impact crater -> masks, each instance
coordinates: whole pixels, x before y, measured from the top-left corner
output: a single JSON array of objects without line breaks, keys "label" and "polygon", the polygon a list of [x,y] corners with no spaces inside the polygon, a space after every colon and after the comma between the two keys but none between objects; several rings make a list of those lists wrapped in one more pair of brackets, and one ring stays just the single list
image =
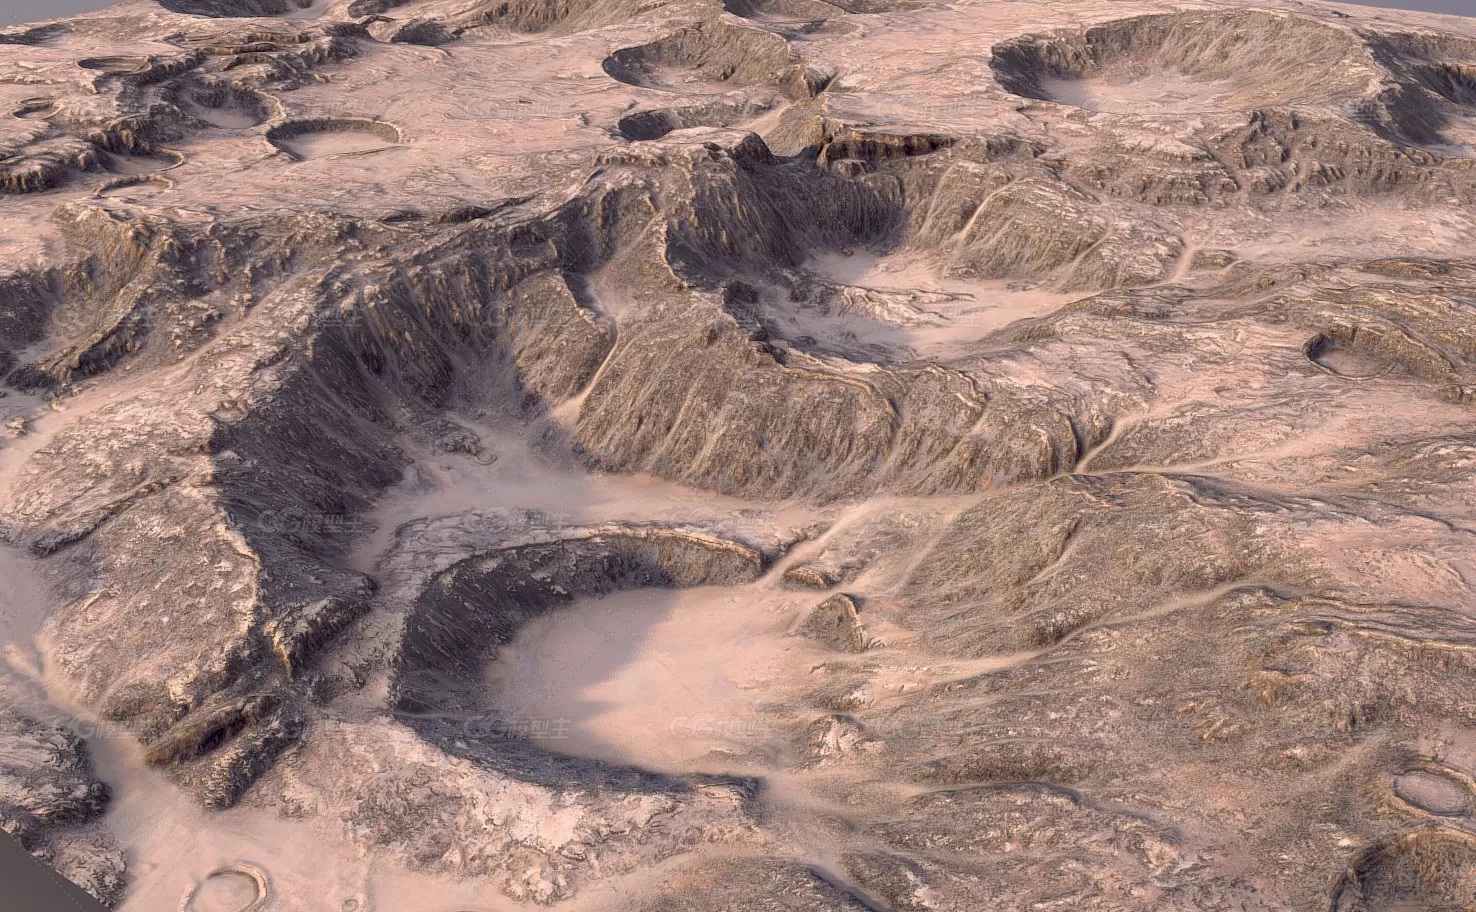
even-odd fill
[{"label": "impact crater", "polygon": [[53,98],[47,97],[33,97],[21,100],[12,113],[14,117],[24,119],[43,119],[53,115],[59,110]]},{"label": "impact crater", "polygon": [[812,98],[825,88],[829,78],[805,66],[790,50],[787,40],[769,32],[710,21],[683,29],[648,44],[617,50],[604,59],[603,68],[612,78],[633,86],[671,92],[718,94],[740,87],[773,85],[792,98]]},{"label": "impact crater", "polygon": [[213,126],[224,129],[245,129],[262,124],[270,118],[276,105],[270,97],[253,89],[228,84],[201,82],[182,89],[177,96],[177,102],[186,113]]},{"label": "impact crater", "polygon": [[268,17],[291,18],[309,18],[321,15],[327,4],[321,0],[158,0],[160,6],[171,12],[213,18],[257,18]]},{"label": "impact crater", "polygon": [[139,72],[149,66],[151,60],[146,56],[98,56],[79,59],[76,63],[79,68],[99,71],[105,73],[118,74]]},{"label": "impact crater", "polygon": [[123,177],[107,182],[98,187],[95,196],[102,198],[132,199],[157,195],[173,188],[174,184],[172,180],[153,174],[142,174]]},{"label": "impact crater", "polygon": [[1465,785],[1449,776],[1427,769],[1413,769],[1395,778],[1393,785],[1394,794],[1404,803],[1439,816],[1458,816],[1466,814],[1471,810],[1471,794]]},{"label": "impact crater", "polygon": [[[1259,107],[1333,103],[1360,97],[1375,69],[1364,45],[1353,34],[1300,17],[1246,9],[1234,12],[1157,14],[1124,19],[1083,30],[1016,38],[994,46],[990,65],[1001,87],[1015,95],[1108,114],[1179,115],[1245,110]],[[1325,75],[1308,80],[1309,69]]]},{"label": "impact crater", "polygon": [[379,151],[403,144],[403,133],[398,126],[386,121],[368,118],[332,117],[295,119],[273,127],[265,134],[269,143],[298,162],[328,156],[363,154]]}]

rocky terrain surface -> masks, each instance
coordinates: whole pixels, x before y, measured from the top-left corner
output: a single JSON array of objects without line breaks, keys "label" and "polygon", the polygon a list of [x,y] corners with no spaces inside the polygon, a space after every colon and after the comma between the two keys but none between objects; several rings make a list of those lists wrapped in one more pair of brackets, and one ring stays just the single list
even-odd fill
[{"label": "rocky terrain surface", "polygon": [[1476,20],[1287,0],[832,0],[130,0],[98,13],[0,33],[0,826],[112,907],[129,910],[1089,910],[1476,910]]}]

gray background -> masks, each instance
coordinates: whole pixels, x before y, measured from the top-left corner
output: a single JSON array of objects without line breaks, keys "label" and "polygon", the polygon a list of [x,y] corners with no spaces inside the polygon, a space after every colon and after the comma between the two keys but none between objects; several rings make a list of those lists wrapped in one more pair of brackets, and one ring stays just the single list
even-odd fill
[{"label": "gray background", "polygon": [[0,879],[4,908],[32,912],[106,912],[103,906],[82,890],[59,876],[25,852],[17,842],[7,833],[0,831]]},{"label": "gray background", "polygon": [[[0,0],[0,26],[60,17],[106,7],[117,0]],[[1346,0],[1362,5],[1377,6],[1476,16],[1476,0]]]},{"label": "gray background", "polygon": [[118,0],[0,0],[0,26],[57,18],[104,8],[113,4]]}]

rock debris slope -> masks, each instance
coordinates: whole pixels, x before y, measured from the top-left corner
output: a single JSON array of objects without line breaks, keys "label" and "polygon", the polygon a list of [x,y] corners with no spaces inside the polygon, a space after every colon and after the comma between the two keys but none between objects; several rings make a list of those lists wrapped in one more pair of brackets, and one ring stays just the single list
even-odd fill
[{"label": "rock debris slope", "polygon": [[[0,528],[7,595],[0,737],[0,821],[29,848],[117,908],[195,907],[248,882],[264,907],[365,909],[408,894],[459,908],[1391,910],[1476,908],[1476,255],[1476,21],[1317,4],[716,0],[131,0],[94,15],[0,32]],[[529,658],[632,604],[598,651],[557,672]],[[604,690],[586,715],[519,714],[582,674]],[[685,691],[700,711],[661,715]]]}]

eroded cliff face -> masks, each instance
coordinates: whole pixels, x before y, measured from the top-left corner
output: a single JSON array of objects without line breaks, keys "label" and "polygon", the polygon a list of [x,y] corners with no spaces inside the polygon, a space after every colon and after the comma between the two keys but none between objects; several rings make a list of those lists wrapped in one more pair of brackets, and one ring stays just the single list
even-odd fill
[{"label": "eroded cliff face", "polygon": [[[0,341],[4,570],[30,587],[9,603],[0,737],[0,814],[8,830],[107,902],[138,910],[242,888],[284,908],[361,908],[445,890],[445,902],[634,909],[1327,909],[1468,908],[1476,901],[1473,535],[1476,371],[1476,27],[1469,21],[1318,6],[893,3],[130,0],[98,15],[0,33]],[[626,606],[624,592],[659,608],[626,652],[579,660],[604,672],[519,670],[593,605]],[[559,678],[641,682],[575,720],[542,715]],[[256,856],[203,837],[172,866],[155,863],[177,832],[129,826],[150,801],[177,827],[258,847]],[[322,840],[320,871],[303,870],[292,840]],[[696,678],[692,713],[660,708]]]}]

